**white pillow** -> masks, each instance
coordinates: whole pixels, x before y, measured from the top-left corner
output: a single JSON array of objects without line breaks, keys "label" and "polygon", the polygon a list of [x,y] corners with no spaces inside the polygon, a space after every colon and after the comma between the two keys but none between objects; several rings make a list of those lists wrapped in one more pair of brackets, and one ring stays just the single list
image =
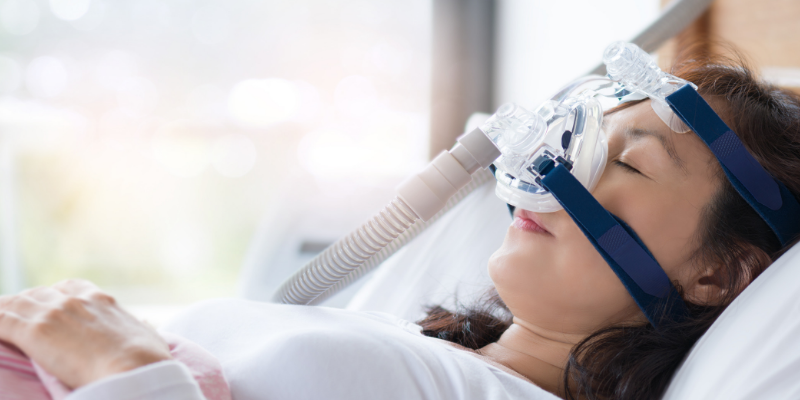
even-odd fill
[{"label": "white pillow", "polygon": [[366,284],[360,289],[349,303],[346,309],[369,311],[380,311],[390,313],[413,322],[425,316],[425,306],[443,304],[449,307],[455,293],[462,303],[469,303],[492,287],[487,268],[489,256],[503,243],[506,231],[512,220],[505,204],[494,193],[495,182],[491,180],[477,189],[435,223],[381,265]]},{"label": "white pillow", "polygon": [[794,246],[763,273],[733,302],[692,349],[675,375],[663,399],[667,400],[688,399],[800,399],[800,246]]}]

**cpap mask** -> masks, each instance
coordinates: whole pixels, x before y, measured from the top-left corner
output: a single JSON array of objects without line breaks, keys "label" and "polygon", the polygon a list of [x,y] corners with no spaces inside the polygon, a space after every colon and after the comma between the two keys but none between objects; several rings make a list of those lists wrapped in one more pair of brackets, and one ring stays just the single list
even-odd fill
[{"label": "cpap mask", "polygon": [[682,320],[688,313],[685,304],[666,274],[644,244],[626,223],[606,210],[591,194],[603,173],[608,157],[608,143],[603,127],[604,112],[627,100],[649,98],[654,111],[669,128],[682,134],[690,129],[670,107],[667,98],[685,86],[696,90],[693,84],[663,72],[649,55],[633,44],[617,42],[607,48],[603,56],[609,76],[587,76],[569,84],[532,112],[514,104],[503,105],[479,129],[502,153],[495,161],[496,195],[508,203],[511,211],[517,206],[540,214],[565,209],[622,282],[651,323],[658,328],[665,317],[671,321]]},{"label": "cpap mask", "polygon": [[511,104],[504,105],[481,126],[460,136],[452,149],[442,152],[424,169],[398,185],[396,198],[379,213],[356,230],[324,251],[282,285],[275,297],[276,301],[295,304],[312,304],[331,295],[378,265],[488,179],[483,170],[494,167],[497,195],[510,205],[536,212],[566,211],[616,274],[649,321],[657,329],[687,317],[689,313],[680,295],[654,257],[634,231],[623,221],[606,210],[591,194],[603,173],[608,157],[608,143],[603,127],[603,115],[606,110],[628,100],[649,98],[653,110],[670,129],[679,133],[692,131],[700,137],[717,159],[731,184],[770,227],[783,246],[789,243],[800,234],[800,204],[783,184],[773,178],[747,150],[739,139],[697,92],[694,84],[663,72],[648,54],[633,44],[617,42],[607,48],[603,56],[609,76],[588,76],[571,83],[533,111]]},{"label": "cpap mask", "polygon": [[494,163],[497,182],[496,194],[510,205],[536,212],[553,212],[563,208],[552,194],[541,185],[542,170],[551,160],[565,166],[580,183],[590,191],[594,189],[607,163],[608,146],[606,136],[602,129],[603,112],[623,102],[637,99],[650,98],[653,110],[670,129],[681,134],[690,130],[667,104],[665,98],[686,84],[697,87],[684,80],[662,72],[649,55],[631,43],[616,42],[607,48],[604,55],[608,77],[588,76],[566,86],[550,99],[531,112],[515,104],[504,104],[480,128],[503,153]]},{"label": "cpap mask", "polygon": [[534,212],[552,212],[564,208],[616,274],[651,323],[658,329],[664,321],[679,321],[689,315],[685,304],[666,274],[644,244],[626,223],[606,210],[591,194],[604,170],[608,152],[606,136],[602,129],[603,111],[629,99],[649,98],[653,110],[670,129],[678,133],[693,131],[703,140],[719,161],[729,181],[771,228],[783,246],[795,238],[800,230],[800,205],[786,187],[771,176],[747,150],[737,136],[720,118],[698,93],[696,85],[662,71],[648,54],[633,44],[618,42],[607,47],[604,56],[608,77],[591,76],[573,82],[532,112],[512,104],[504,105],[479,128],[495,144],[502,154],[495,162],[496,194],[509,204],[511,211],[515,205]]}]

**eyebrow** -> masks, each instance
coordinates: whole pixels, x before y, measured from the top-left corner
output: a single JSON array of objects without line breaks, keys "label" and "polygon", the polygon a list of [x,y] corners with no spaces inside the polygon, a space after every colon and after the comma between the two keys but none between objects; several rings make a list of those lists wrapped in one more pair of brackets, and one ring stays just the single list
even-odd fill
[{"label": "eyebrow", "polygon": [[688,171],[683,160],[679,157],[671,140],[659,133],[654,131],[645,129],[628,127],[624,132],[626,137],[628,137],[636,139],[648,136],[656,138],[662,146],[672,161],[684,174],[688,174]]}]

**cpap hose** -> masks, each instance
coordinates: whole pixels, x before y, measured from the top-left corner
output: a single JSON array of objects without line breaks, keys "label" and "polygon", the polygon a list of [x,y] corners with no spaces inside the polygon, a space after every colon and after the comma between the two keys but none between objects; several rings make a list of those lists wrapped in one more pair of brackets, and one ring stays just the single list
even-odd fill
[{"label": "cpap hose", "polygon": [[376,267],[402,247],[478,187],[492,179],[492,174],[485,170],[500,154],[499,150],[479,128],[460,137],[452,150],[440,153],[424,170],[401,183],[397,189],[398,195],[382,210],[359,228],[335,243],[314,258],[285,282],[274,295],[273,301],[282,303],[307,305],[318,304]]},{"label": "cpap hose", "polygon": [[[351,271],[340,278],[323,292],[317,296],[313,297],[316,292],[303,282],[311,282],[313,279],[306,277],[326,268],[319,264],[331,259],[333,255],[338,254],[347,243],[355,243],[355,240],[342,239],[326,250],[329,254],[324,256],[320,255],[309,263],[288,281],[284,285],[278,292],[274,300],[291,304],[306,304],[311,305],[320,304],[374,269],[425,230],[442,216],[459,203],[468,195],[481,186],[489,182],[494,182],[494,176],[488,170],[480,169],[472,177],[472,181],[454,195],[441,210],[428,221],[417,220],[389,243],[371,256],[359,266],[349,265],[342,269]],[[396,198],[393,202],[366,224],[349,235],[353,237],[356,233],[366,233],[369,227],[376,226],[376,220],[381,220],[384,213],[400,199]],[[333,249],[339,246],[339,250]],[[313,281],[319,281],[315,277]]]}]

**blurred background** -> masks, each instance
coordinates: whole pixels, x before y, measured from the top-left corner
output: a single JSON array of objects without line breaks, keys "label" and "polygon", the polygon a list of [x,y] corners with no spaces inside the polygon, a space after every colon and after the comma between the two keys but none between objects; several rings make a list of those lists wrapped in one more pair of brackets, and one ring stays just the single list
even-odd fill
[{"label": "blurred background", "polygon": [[71,277],[89,278],[129,303],[183,303],[213,296],[234,295],[242,261],[258,222],[288,195],[301,197],[342,180],[379,186],[423,164],[427,157],[427,123],[430,58],[430,5],[428,1],[198,1],[2,0],[0,4],[0,129],[2,140],[3,263],[20,272],[3,274],[2,288],[6,293]]},{"label": "blurred background", "polygon": [[658,15],[659,0],[463,0],[195,0],[0,0],[0,288],[5,294],[71,277],[89,278],[130,307],[152,313],[211,297],[236,295],[267,300],[283,279],[317,252],[374,213],[393,196],[393,186],[451,143],[473,111],[489,112],[508,100],[532,106],[597,64],[608,42],[628,39]]}]

